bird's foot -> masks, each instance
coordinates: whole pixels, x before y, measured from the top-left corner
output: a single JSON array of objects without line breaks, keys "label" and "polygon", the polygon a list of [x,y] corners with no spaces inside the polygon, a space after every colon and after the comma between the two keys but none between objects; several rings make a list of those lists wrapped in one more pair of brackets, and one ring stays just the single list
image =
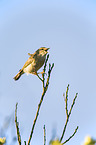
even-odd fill
[{"label": "bird's foot", "polygon": [[46,74],[47,75],[44,71],[42,72],[37,73],[39,74],[43,74],[41,75]]}]

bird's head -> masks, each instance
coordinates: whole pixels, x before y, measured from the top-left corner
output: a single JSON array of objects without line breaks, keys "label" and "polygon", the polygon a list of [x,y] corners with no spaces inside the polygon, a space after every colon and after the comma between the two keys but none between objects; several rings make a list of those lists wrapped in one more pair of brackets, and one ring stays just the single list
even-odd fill
[{"label": "bird's head", "polygon": [[40,55],[44,56],[49,52],[47,51],[51,48],[42,47],[37,50]]}]

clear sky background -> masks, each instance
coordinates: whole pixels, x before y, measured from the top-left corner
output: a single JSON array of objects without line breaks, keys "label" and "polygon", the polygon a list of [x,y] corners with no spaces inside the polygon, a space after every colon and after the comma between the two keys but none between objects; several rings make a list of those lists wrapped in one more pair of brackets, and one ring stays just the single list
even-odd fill
[{"label": "clear sky background", "polygon": [[50,54],[49,62],[52,63],[54,62],[55,66],[53,70],[51,75],[50,84],[40,111],[40,113],[35,129],[33,137],[31,144],[34,145],[43,145],[43,127],[45,123],[46,129],[47,144],[48,144],[53,135],[53,131],[55,128],[56,137],[60,137],[65,123],[65,104],[63,94],[66,90],[68,84],[70,84],[69,97],[69,106],[72,102],[72,99],[78,91],[78,97],[72,113],[68,127],[66,131],[65,140],[73,133],[78,124],[79,129],[76,135],[71,140],[67,145],[80,145],[86,135],[90,135],[96,138],[96,0],[45,0],[32,0],[18,0],[14,1],[10,0],[0,0],[0,80],[1,84],[0,89],[0,121],[0,125],[2,125],[3,118],[10,115],[14,113],[15,107],[16,102],[18,102],[18,119],[20,123],[20,129],[22,136],[22,141],[26,140],[27,142],[31,129],[32,125],[38,105],[42,92],[42,84],[36,76],[32,75],[23,75],[16,83],[13,78],[28,58],[28,53],[34,53],[40,46],[50,47],[49,55]]}]

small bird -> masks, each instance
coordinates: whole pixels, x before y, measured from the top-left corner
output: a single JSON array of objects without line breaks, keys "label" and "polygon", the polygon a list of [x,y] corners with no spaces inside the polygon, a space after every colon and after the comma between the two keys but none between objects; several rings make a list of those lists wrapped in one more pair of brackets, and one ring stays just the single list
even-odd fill
[{"label": "small bird", "polygon": [[51,48],[42,47],[40,48],[33,54],[28,53],[29,57],[30,56],[22,68],[14,78],[14,80],[18,80],[21,76],[21,75],[25,73],[28,74],[32,74],[37,75],[38,74],[37,71],[42,67],[44,63],[46,58],[46,54],[49,52],[47,51]]}]

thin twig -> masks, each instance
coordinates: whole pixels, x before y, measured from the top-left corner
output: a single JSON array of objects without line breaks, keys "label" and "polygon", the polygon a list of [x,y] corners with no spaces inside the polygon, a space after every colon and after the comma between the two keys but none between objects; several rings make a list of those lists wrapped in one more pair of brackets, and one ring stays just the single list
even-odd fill
[{"label": "thin twig", "polygon": [[49,54],[48,54],[46,59],[45,62],[43,71],[45,72],[46,70],[47,63],[49,58]]},{"label": "thin twig", "polygon": [[63,143],[62,144],[62,145],[68,142],[76,133],[79,127],[77,125],[77,127],[72,135]]},{"label": "thin twig", "polygon": [[69,117],[70,115],[72,110],[76,100],[78,94],[77,92],[74,98],[69,112]]},{"label": "thin twig", "polygon": [[37,72],[37,76],[43,83],[43,81],[38,74]]},{"label": "thin twig", "polygon": [[46,59],[45,62],[43,71],[44,73],[42,74],[43,82],[43,90],[44,92],[45,84],[45,76],[46,72],[45,74],[46,69],[48,60],[49,58],[49,54],[48,54]]},{"label": "thin twig", "polygon": [[43,130],[44,128],[44,145],[46,145],[46,133],[45,124]]},{"label": "thin twig", "polygon": [[60,143],[61,142],[64,136],[66,129],[69,119],[69,117],[67,117],[66,120],[63,131],[62,135],[60,139]]},{"label": "thin twig", "polygon": [[36,123],[39,113],[40,108],[43,101],[44,96],[46,92],[45,90],[42,94],[42,96],[39,104],[38,107],[35,118],[33,124],[30,136],[28,141],[28,145],[30,145],[30,141],[31,141],[34,129]]},{"label": "thin twig", "polygon": [[17,133],[17,136],[19,145],[21,145],[21,138],[19,128],[19,124],[17,120],[17,107],[18,103],[16,103],[15,114],[15,121]]},{"label": "thin twig", "polygon": [[68,96],[69,84],[68,84],[66,92],[65,105],[66,115],[68,118]]}]

